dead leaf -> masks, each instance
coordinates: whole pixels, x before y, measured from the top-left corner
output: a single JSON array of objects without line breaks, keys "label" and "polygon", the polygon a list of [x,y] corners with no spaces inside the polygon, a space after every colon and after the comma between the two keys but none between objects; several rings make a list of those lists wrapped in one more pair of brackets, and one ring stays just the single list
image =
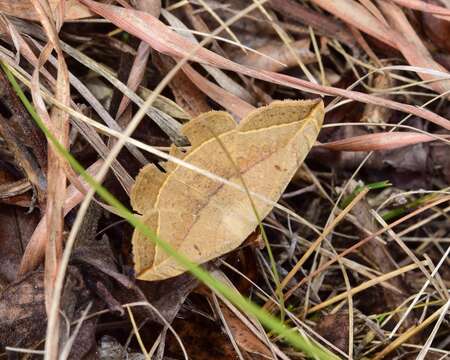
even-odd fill
[{"label": "dead leaf", "polygon": [[29,274],[17,282],[4,289],[0,294],[0,313],[2,320],[0,324],[0,348],[4,349],[7,346],[21,346],[25,347],[34,345],[42,339],[46,326],[46,318],[44,301],[43,272],[34,272]]},{"label": "dead leaf", "polygon": [[[236,360],[240,359],[226,334],[221,331],[220,323],[195,314],[194,312],[185,312],[183,317],[176,318],[172,325],[185,346],[189,359],[202,360],[216,359],[217,360]],[[184,358],[180,350],[180,346],[169,331],[167,338],[167,356],[170,358],[182,359]],[[243,360],[249,360],[246,356]]]},{"label": "dead leaf", "polygon": [[[44,274],[41,270],[29,273],[4,289],[0,293],[0,347],[0,351],[4,352],[6,347],[37,348],[44,343],[47,323],[45,308]],[[61,310],[69,321],[78,320],[82,311],[92,299],[78,270],[70,266],[62,299]],[[94,329],[93,323],[87,320],[77,336],[69,358],[74,359],[81,359],[95,342]],[[100,300],[94,299],[93,311],[102,310],[96,305]],[[64,327],[64,332],[68,328]]]},{"label": "dead leaf", "polygon": [[238,346],[243,350],[251,354],[254,359],[271,359],[273,358],[272,354],[267,345],[262,342],[233,312],[222,303],[220,303],[220,307],[227,325],[235,340]]},{"label": "dead leaf", "polygon": [[348,313],[344,311],[339,312],[334,314],[328,314],[322,317],[316,329],[317,332],[335,346],[345,352],[348,348],[348,330],[349,326],[348,319]]},{"label": "dead leaf", "polygon": [[[380,132],[380,133],[362,135],[317,145],[334,151],[365,151],[390,150],[412,145],[439,140],[439,137],[416,132]],[[445,134],[441,139],[446,139]]]},{"label": "dead leaf", "polygon": [[0,252],[3,256],[0,266],[0,278],[8,283],[13,282],[16,278],[19,266],[23,253],[23,249],[26,245],[29,238],[33,232],[39,220],[39,215],[37,211],[28,214],[26,209],[20,208],[14,206],[0,205],[0,221],[1,225],[0,246]]},{"label": "dead leaf", "polygon": [[[240,185],[242,178],[249,190],[273,201],[277,201],[309,151],[319,132],[324,116],[323,102],[316,100],[303,101],[277,101],[268,106],[252,111],[238,126],[227,112],[210,112],[203,114],[187,123],[182,130],[193,145],[186,155],[173,146],[172,152],[186,161]],[[144,215],[142,221],[178,251],[197,263],[203,263],[231,251],[241,244],[257,227],[258,222],[246,193],[203,176],[195,171],[166,162],[163,166],[167,173],[163,173],[152,163],[142,169],[132,190],[131,201],[134,210]],[[133,236],[135,269],[137,278],[148,281],[165,279],[184,273],[185,269],[136,230]],[[272,209],[271,205],[259,199],[253,199],[259,217],[264,218]]]}]

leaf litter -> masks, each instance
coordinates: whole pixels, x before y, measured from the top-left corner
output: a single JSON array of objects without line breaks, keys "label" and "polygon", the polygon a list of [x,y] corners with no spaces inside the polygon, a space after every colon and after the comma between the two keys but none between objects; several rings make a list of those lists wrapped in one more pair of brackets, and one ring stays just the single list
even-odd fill
[{"label": "leaf litter", "polygon": [[[449,356],[445,312],[448,307],[448,191],[449,180],[448,35],[448,10],[438,0],[336,1],[307,0],[162,2],[156,0],[99,2],[88,0],[60,2],[48,0],[16,2],[0,1],[2,40],[0,59],[14,71],[39,114],[53,132],[93,175],[97,173],[114,145],[146,98],[157,98],[112,165],[104,185],[139,215],[158,235],[232,287],[238,286],[239,292],[332,351],[339,358],[443,358]],[[120,219],[113,210],[95,198],[77,236],[61,297],[59,323],[46,335],[46,321],[64,244],[88,187],[44,140],[2,73],[0,109],[0,204],[2,264],[0,274],[1,348],[4,354],[45,353],[46,358],[91,358],[96,351],[103,359],[111,356],[104,344],[115,344],[117,359],[129,356],[163,358],[210,358],[213,346],[215,358],[300,358],[304,354],[197,282],[183,268]],[[189,60],[172,79],[172,69],[189,55]],[[103,89],[103,100],[89,87],[95,83]],[[154,92],[160,82],[170,80],[161,95]],[[322,114],[313,121],[305,107]],[[323,96],[325,110],[321,110],[317,95]],[[156,155],[165,150],[164,162]]]}]

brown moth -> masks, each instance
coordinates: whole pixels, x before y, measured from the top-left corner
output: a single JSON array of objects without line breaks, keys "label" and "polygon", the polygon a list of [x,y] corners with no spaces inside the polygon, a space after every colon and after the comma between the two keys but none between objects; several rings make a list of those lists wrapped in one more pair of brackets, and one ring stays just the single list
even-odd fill
[{"label": "brown moth", "polygon": [[[274,101],[269,105],[250,112],[238,126],[229,113],[221,111],[211,111],[195,118],[182,127],[182,132],[190,140],[192,147],[186,154],[173,146],[171,154],[189,163],[242,186],[242,179],[249,191],[262,196],[251,196],[258,215],[262,220],[272,209],[270,202],[277,201],[314,143],[321,127],[324,115],[323,101],[317,100],[295,101]],[[240,245],[258,226],[258,221],[247,193],[238,189],[171,162],[163,163],[164,173],[152,163],[141,169],[131,193],[131,203],[134,210],[142,215],[141,220],[178,251],[194,262],[200,264],[231,251]],[[185,269],[136,229],[132,240],[136,275],[138,279],[151,281],[169,278],[184,273]]]}]

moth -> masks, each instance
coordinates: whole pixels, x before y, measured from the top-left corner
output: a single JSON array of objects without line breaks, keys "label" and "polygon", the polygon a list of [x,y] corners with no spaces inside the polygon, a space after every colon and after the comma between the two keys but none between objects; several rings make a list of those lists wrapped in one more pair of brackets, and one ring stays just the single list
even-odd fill
[{"label": "moth", "polygon": [[[223,111],[211,111],[196,117],[183,126],[182,133],[190,140],[191,148],[185,153],[173,145],[170,154],[240,186],[240,189],[172,162],[162,163],[163,171],[154,164],[148,164],[140,170],[131,193],[131,203],[134,210],[142,216],[141,220],[161,238],[195,263],[201,264],[227,253],[239,246],[258,226],[258,218],[262,220],[272,209],[273,202],[278,200],[313,145],[321,128],[324,116],[324,107],[322,100],[287,100],[277,101],[252,111],[238,125],[231,115]],[[186,270],[136,229],[132,238],[135,272],[138,279],[150,281],[161,280],[182,274]]]}]

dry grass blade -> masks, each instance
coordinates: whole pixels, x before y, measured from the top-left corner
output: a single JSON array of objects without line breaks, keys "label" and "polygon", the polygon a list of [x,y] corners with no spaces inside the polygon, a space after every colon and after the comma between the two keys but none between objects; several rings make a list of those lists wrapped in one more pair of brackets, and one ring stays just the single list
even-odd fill
[{"label": "dry grass blade", "polygon": [[284,45],[288,50],[291,55],[296,61],[303,73],[310,82],[314,84],[318,82],[310,71],[305,65],[302,60],[292,46],[291,43],[292,42],[285,30],[274,21],[272,17],[258,0],[253,0],[256,5],[265,18],[270,22],[274,30]]},{"label": "dry grass blade", "polygon": [[[75,118],[97,129],[102,133],[109,136],[113,136],[119,139],[124,139],[125,143],[129,143],[158,157],[165,160],[199,173],[208,178],[245,193],[245,189],[240,185],[230,181],[207,170],[191,164],[169,154],[157,148],[128,137],[121,133],[107,127],[64,105],[46,93],[43,93],[44,98],[50,103],[60,108]],[[300,223],[306,226],[319,234],[319,233],[315,226],[292,210],[257,193],[251,192],[251,196],[255,197],[287,214]],[[22,82],[27,83],[25,79],[18,73],[14,71],[14,75],[18,77]],[[150,96],[155,95],[152,92]],[[108,210],[114,212],[111,208]]]},{"label": "dry grass blade", "polygon": [[359,0],[360,3],[365,7],[366,7],[369,12],[381,23],[387,26],[389,26],[386,20],[380,10],[375,6],[371,0]]},{"label": "dry grass blade", "polygon": [[286,276],[281,285],[283,289],[287,284],[300,269],[301,267],[322,242],[330,233],[333,229],[345,216],[368,192],[368,188],[366,188],[358,194],[352,201],[334,220],[320,235],[308,249],[302,257],[296,264],[287,276]]},{"label": "dry grass blade", "polygon": [[[428,279],[423,285],[422,287],[417,294],[414,299],[408,307],[408,308],[404,313],[395,327],[392,331],[389,337],[391,339],[398,330],[409,313],[413,308],[419,300],[423,293],[429,285],[430,284],[430,280]],[[441,259],[431,274],[431,278],[434,278],[441,266],[448,257],[450,253],[450,247],[449,247],[442,257]]]},{"label": "dry grass blade", "polygon": [[352,48],[356,48],[356,43],[354,38],[348,34],[346,27],[343,23],[336,22],[320,13],[313,11],[309,8],[300,4],[292,0],[271,0],[269,4],[274,10],[289,18],[297,20],[310,26],[317,32],[331,38],[335,38],[343,43],[348,45]]},{"label": "dry grass blade", "polygon": [[[252,104],[256,102],[253,95],[246,89],[230,77],[224,72],[218,68],[205,65],[203,65],[204,69],[210,74],[223,89],[247,102]],[[177,29],[176,32],[185,37],[197,45],[198,41],[191,31],[187,26],[171,13],[163,9],[162,14],[169,24]],[[204,36],[209,36],[210,30],[204,22],[198,15],[194,15],[192,8],[189,4],[187,7],[188,16],[192,19],[193,24],[197,26],[202,32],[195,32],[198,34]],[[246,48],[246,50],[253,52],[252,48]],[[221,38],[224,42],[227,39]]]},{"label": "dry grass blade", "polygon": [[440,6],[425,2],[426,1],[418,0],[391,0],[394,2],[402,6],[412,9],[435,14],[447,16],[450,16],[450,9]]},{"label": "dry grass blade", "polygon": [[334,1],[320,0],[312,0],[318,5],[324,9],[364,32],[369,34],[393,47],[396,47],[396,43],[394,39],[392,30],[385,24],[381,22],[364,7],[359,2],[352,0],[338,0]]},{"label": "dry grass blade", "polygon": [[222,88],[211,82],[206,79],[202,76],[189,65],[186,65],[181,68],[184,72],[195,85],[212,99],[222,106],[228,111],[234,114],[240,119],[244,118],[250,112],[256,108],[233,94],[228,92]]},{"label": "dry grass blade", "polygon": [[204,7],[207,12],[210,13],[213,18],[219,23],[221,27],[225,29],[225,30],[237,44],[241,45],[241,49],[245,52],[247,51],[243,48],[241,43],[237,37],[229,27],[223,21],[217,13],[210,7],[206,1],[202,0],[198,0],[202,7]]},{"label": "dry grass blade", "polygon": [[[0,171],[0,251],[8,261],[0,262],[0,318],[0,347],[53,360],[71,358],[89,348],[104,358],[109,345],[119,348],[121,358],[138,356],[143,359],[188,358],[288,359],[355,359],[418,356],[419,360],[449,356],[446,323],[450,294],[444,266],[450,264],[447,229],[450,207],[449,108],[450,80],[450,11],[443,0],[195,0],[25,0],[17,2],[0,2],[0,58],[5,74],[0,87]],[[14,278],[39,275],[39,285]],[[311,112],[325,117],[318,137],[319,121],[310,119]],[[78,8],[92,18],[70,18]],[[115,315],[124,315],[128,313],[116,327]],[[42,135],[39,143],[27,135]],[[36,189],[37,179],[43,179],[43,187]],[[53,144],[48,159],[47,140]],[[51,176],[50,193],[45,176]]]},{"label": "dry grass blade", "polygon": [[[87,56],[75,48],[63,42],[61,44],[62,48],[65,52],[84,65],[104,77],[109,82],[119,90],[134,103],[140,107],[144,104],[144,101],[109,71],[103,66]],[[184,140],[180,135],[179,131],[181,126],[177,121],[160,110],[150,106],[147,110],[147,114],[167,135],[171,140],[178,144],[184,144]]]},{"label": "dry grass blade", "polygon": [[[411,65],[433,69],[446,72],[446,69],[436,62],[424,45],[400,8],[394,4],[383,0],[379,0],[378,3],[389,24],[386,24],[382,22],[359,3],[353,0],[338,0],[334,1],[320,0],[313,0],[321,7],[344,20],[355,27],[375,37],[379,40],[399,50]],[[450,82],[446,80],[429,85],[436,91],[440,93],[444,93],[450,89]],[[433,80],[435,78],[426,74],[418,74],[425,80]]]},{"label": "dry grass blade", "polygon": [[[137,90],[143,78],[145,70],[150,53],[150,47],[142,41],[138,48],[137,53],[132,66],[128,79],[127,86],[133,91]],[[116,116],[116,118],[120,118],[123,113],[129,104],[131,100],[125,96],[124,96],[120,102]]]},{"label": "dry grass blade", "polygon": [[[33,0],[9,1],[11,0],[0,0],[0,12],[10,15],[27,19],[32,20],[40,20],[39,13],[35,8],[33,4]],[[68,0],[63,2],[65,7],[64,11],[66,20],[78,19],[88,17],[93,15],[86,7],[82,5],[76,0]],[[55,9],[57,5],[58,7],[59,0],[51,0],[49,1],[51,9]]]},{"label": "dry grass blade", "polygon": [[[54,48],[58,56],[58,69],[55,93],[57,99],[66,105],[70,105],[70,90],[68,78],[68,70],[59,44],[58,31],[63,21],[58,15],[55,20],[49,17],[52,12],[47,1],[43,0],[32,0],[32,3],[47,34],[49,41],[40,54],[38,65],[34,71],[32,81],[32,92],[34,105],[41,118],[46,120],[47,124],[51,125],[55,137],[63,146],[68,147],[69,143],[69,131],[68,114],[57,108],[53,108],[51,117],[48,113],[39,90],[39,80],[40,68],[44,65]],[[48,194],[46,208],[48,235],[45,256],[45,285],[47,313],[50,314],[52,305],[58,307],[53,296],[55,283],[62,253],[64,219],[62,214],[66,188],[66,176],[63,163],[51,145],[48,150]],[[46,358],[55,360],[58,356],[59,330],[55,327],[55,332],[46,343]],[[59,319],[55,319],[57,324]]]},{"label": "dry grass blade", "polygon": [[19,180],[5,184],[1,184],[0,187],[0,199],[5,199],[9,197],[11,197],[22,194],[32,189],[32,186],[28,179],[21,179],[23,180]]},{"label": "dry grass blade", "polygon": [[134,316],[132,312],[131,307],[127,307],[128,314],[133,327],[134,335],[136,336],[137,340],[145,359],[147,360],[151,360],[150,356],[149,356],[142,339],[140,335],[139,329],[134,318]]},{"label": "dry grass blade", "polygon": [[[427,279],[432,283],[436,290],[439,295],[444,299],[450,298],[450,296],[447,292],[445,288],[443,290],[438,282],[433,278],[427,268],[424,266],[422,264],[415,254],[409,248],[395,232],[389,229],[388,233],[396,242],[399,246],[408,256],[415,264],[417,264],[420,269]],[[373,210],[374,217],[382,226],[386,227],[387,225],[385,221],[378,215]]]},{"label": "dry grass blade", "polygon": [[[387,18],[392,28],[395,32],[396,45],[410,65],[421,67],[444,72],[448,72],[445,68],[436,62],[426,47],[401,9],[397,5],[380,0],[382,1],[379,1],[381,9]],[[450,89],[450,81],[446,80],[434,83],[430,83],[430,87],[439,93],[447,93]],[[417,74],[424,80],[435,80],[435,77],[429,75],[424,73]]]},{"label": "dry grass blade", "polygon": [[450,299],[449,301],[424,320],[419,324],[410,328],[391,343],[385,348],[374,356],[372,360],[380,360],[385,358],[389,354],[400,346],[413,336],[419,333],[425,329],[440,317],[443,313],[445,314],[448,310],[450,303]]},{"label": "dry grass blade", "polygon": [[[127,85],[132,91],[136,91],[144,76],[145,70],[148,60],[150,53],[150,47],[145,42],[141,42],[138,47],[137,53],[132,65],[128,79]],[[138,1],[136,5],[139,10],[148,12],[157,18],[159,16],[161,8],[161,1],[159,0],[157,1]],[[121,101],[118,108],[116,116],[117,119],[120,118],[123,113],[129,104],[131,100],[125,96],[124,96]]]},{"label": "dry grass blade", "polygon": [[[238,64],[224,58],[208,50],[201,48],[196,53],[191,60],[205,64],[233,71],[266,81],[285,86],[316,93],[346,97],[353,100],[391,108],[397,110],[415,115],[435,123],[450,130],[450,121],[427,110],[385,99],[353,91],[320,85],[286,75],[263,71],[258,71]],[[146,42],[156,50],[176,58],[182,58],[194,50],[195,45],[171,31],[166,25],[150,15],[142,12],[106,5],[90,0],[79,0],[84,4],[120,27]]]},{"label": "dry grass blade", "polygon": [[[260,348],[262,346],[270,349],[270,351],[259,351],[263,354],[267,353],[267,355],[272,354],[273,358],[277,356],[281,359],[288,360],[287,356],[283,353],[273,341],[265,334],[263,326],[259,323],[257,319],[246,316],[240,312],[237,308],[226,299],[219,294],[218,297],[228,309],[236,318],[240,320],[247,329],[242,335],[244,335],[242,341],[251,341],[254,336],[261,343],[256,347]],[[233,283],[222,271],[215,270],[211,273],[214,277],[226,284],[238,292]],[[249,340],[246,335],[247,331],[252,332],[251,337]],[[258,290],[264,293],[264,292],[260,287]],[[240,275],[245,277],[244,273]],[[254,285],[258,288],[257,284]],[[266,296],[270,297],[267,293]]]},{"label": "dry grass blade", "polygon": [[[371,279],[345,292],[339,294],[319,304],[314,306],[308,310],[308,313],[313,313],[331,305],[347,298],[349,294],[354,295],[369,288],[373,286],[381,283],[410,271],[417,269],[419,266],[416,264],[410,264],[389,273],[384,274],[376,278]],[[425,260],[423,263],[425,264]]]},{"label": "dry grass blade", "polygon": [[310,64],[317,61],[316,55],[309,50],[310,41],[307,39],[302,39],[291,43],[288,48],[281,46],[279,42],[271,42],[257,49],[257,52],[243,55],[236,56],[233,60],[238,63],[254,68],[268,71],[277,72],[296,66],[300,61],[304,64]]},{"label": "dry grass blade", "polygon": [[317,146],[325,148],[335,151],[363,151],[390,150],[421,143],[439,140],[434,136],[412,132],[382,132],[380,133],[370,134],[352,137],[327,143],[319,144]]},{"label": "dry grass blade", "polygon": [[441,313],[432,331],[422,349],[417,357],[417,360],[422,360],[426,359],[426,357],[430,349],[432,343],[435,338],[436,335],[443,322],[445,321],[445,317],[448,313],[448,311],[450,307],[450,300],[448,300],[446,304],[441,311]]},{"label": "dry grass blade", "polygon": [[[83,83],[69,72],[69,80],[72,86],[82,94],[88,102],[104,120],[107,124],[111,124],[112,128],[121,129],[119,127],[100,103],[91,93]],[[16,26],[23,24],[14,19],[9,19],[5,18],[5,22],[7,23],[9,28],[14,34],[19,52],[33,65],[38,67],[38,60],[31,48],[16,28]],[[90,143],[99,153],[103,157],[107,156],[108,150],[101,138],[92,127],[78,121],[75,117],[74,124]],[[131,187],[133,180],[117,160],[112,163],[112,169],[116,174],[119,180],[128,192]],[[84,191],[82,186],[78,183],[74,172],[67,166],[65,161],[62,161],[66,174],[72,183],[79,188],[79,190]],[[44,68],[40,68],[41,73],[51,85],[56,86],[56,81],[52,75]],[[46,38],[41,29],[35,26],[29,32],[34,33],[39,37]],[[10,57],[2,56],[3,60],[15,69],[17,65]],[[50,55],[49,62],[57,69],[58,65],[57,59]],[[23,83],[31,87],[22,75],[16,73],[15,76],[19,77]],[[43,49],[41,45],[32,40],[39,49]],[[136,154],[138,160],[140,154],[130,149],[131,152]],[[25,77],[27,74],[21,68],[15,70],[23,72]],[[72,107],[78,110],[78,106],[72,102]]]},{"label": "dry grass blade", "polygon": [[[25,250],[19,270],[19,276],[27,273],[37,268],[44,258],[45,246],[48,236],[47,217],[45,214],[34,231]],[[77,189],[74,185],[70,185],[67,189],[66,193],[66,197],[64,202],[63,213],[65,215],[82,201],[84,194]],[[90,166],[87,170],[88,173],[92,175],[98,171],[104,161],[100,160]],[[82,185],[87,189],[87,184],[82,182]]]},{"label": "dry grass blade", "polygon": [[350,253],[356,251],[357,249],[378,236],[407,220],[426,210],[431,208],[439,204],[446,202],[450,200],[450,196],[445,196],[441,198],[416,210],[393,222],[386,227],[383,228],[361,240],[356,244],[347,249],[325,263],[316,270],[304,278],[288,291],[285,295],[285,299],[287,299],[301,286],[319,274],[324,270],[337,261]]}]

